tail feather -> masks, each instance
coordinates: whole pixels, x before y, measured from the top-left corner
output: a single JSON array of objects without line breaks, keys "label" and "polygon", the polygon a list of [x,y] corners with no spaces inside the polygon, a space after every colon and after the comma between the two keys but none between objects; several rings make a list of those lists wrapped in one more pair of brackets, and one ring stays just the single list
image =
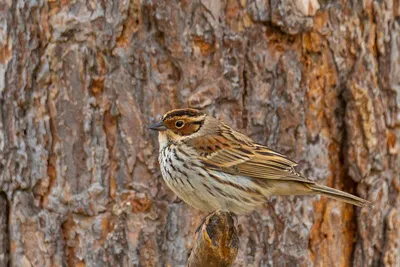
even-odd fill
[{"label": "tail feather", "polygon": [[366,200],[348,193],[339,190],[326,186],[318,184],[309,184],[307,185],[313,192],[325,195],[328,197],[338,200],[342,201],[361,207],[366,207],[370,205],[370,202]]}]

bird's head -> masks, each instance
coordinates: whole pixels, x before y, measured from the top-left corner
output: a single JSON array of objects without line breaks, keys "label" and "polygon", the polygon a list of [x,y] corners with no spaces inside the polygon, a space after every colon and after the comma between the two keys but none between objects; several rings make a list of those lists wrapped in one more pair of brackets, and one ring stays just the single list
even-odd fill
[{"label": "bird's head", "polygon": [[203,134],[204,126],[208,120],[207,114],[195,109],[185,108],[187,109],[175,109],[168,112],[164,115],[160,121],[153,124],[148,128],[159,132],[159,141],[161,146],[163,141],[170,141],[175,142],[186,139],[195,137]]}]

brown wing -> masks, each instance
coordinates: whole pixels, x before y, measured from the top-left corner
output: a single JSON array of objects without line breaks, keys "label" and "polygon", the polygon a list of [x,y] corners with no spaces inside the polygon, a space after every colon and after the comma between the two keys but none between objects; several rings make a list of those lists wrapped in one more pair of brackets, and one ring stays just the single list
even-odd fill
[{"label": "brown wing", "polygon": [[269,149],[267,147],[256,144],[249,138],[227,127],[223,129],[218,133],[195,138],[191,140],[187,141],[188,145],[196,148],[199,152],[202,161],[209,168],[233,174],[246,176],[263,179],[276,179],[289,180],[310,183],[315,183],[303,177],[294,170],[296,163],[289,159],[285,156]]}]

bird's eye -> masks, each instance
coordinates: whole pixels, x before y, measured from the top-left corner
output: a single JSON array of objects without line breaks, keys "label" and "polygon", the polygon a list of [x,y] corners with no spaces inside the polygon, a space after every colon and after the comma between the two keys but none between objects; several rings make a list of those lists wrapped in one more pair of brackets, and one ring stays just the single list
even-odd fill
[{"label": "bird's eye", "polygon": [[183,121],[179,120],[175,122],[176,129],[177,127],[178,129],[183,127],[184,123]]}]

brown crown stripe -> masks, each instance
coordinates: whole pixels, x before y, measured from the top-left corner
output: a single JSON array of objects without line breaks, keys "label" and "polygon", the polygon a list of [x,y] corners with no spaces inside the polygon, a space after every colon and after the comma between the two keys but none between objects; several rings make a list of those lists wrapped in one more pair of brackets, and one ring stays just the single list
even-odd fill
[{"label": "brown crown stripe", "polygon": [[178,110],[173,110],[165,115],[163,119],[164,120],[169,119],[175,117],[187,116],[190,117],[196,117],[201,115],[205,115],[201,111],[193,109],[176,109]]}]

